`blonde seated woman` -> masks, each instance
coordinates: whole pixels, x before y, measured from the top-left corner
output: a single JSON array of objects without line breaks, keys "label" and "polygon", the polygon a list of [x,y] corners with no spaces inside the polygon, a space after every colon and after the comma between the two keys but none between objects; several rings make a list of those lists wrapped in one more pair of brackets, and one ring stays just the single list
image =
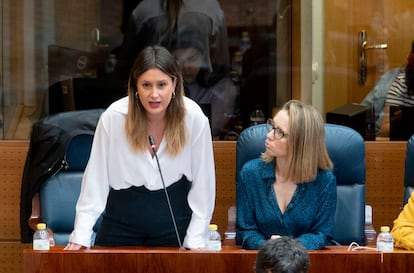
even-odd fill
[{"label": "blonde seated woman", "polygon": [[290,236],[297,239],[308,250],[320,249],[331,243],[337,199],[336,178],[333,173],[333,164],[327,152],[325,141],[324,122],[320,113],[314,107],[295,100],[286,103],[270,122],[269,130],[265,142],[266,149],[260,158],[248,161],[242,168],[236,190],[236,203],[237,207],[236,232],[242,242],[242,247],[246,249],[258,249],[269,239],[278,238],[282,236]]}]

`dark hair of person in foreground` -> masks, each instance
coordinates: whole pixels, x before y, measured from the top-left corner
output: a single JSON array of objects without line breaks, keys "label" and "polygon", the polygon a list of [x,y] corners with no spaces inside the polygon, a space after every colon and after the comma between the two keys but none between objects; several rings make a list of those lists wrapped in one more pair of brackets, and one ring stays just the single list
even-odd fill
[{"label": "dark hair of person in foreground", "polygon": [[308,272],[309,265],[310,263],[308,253],[301,243],[292,237],[284,236],[276,239],[271,239],[265,242],[261,247],[258,252],[255,265],[255,273],[304,273]]}]

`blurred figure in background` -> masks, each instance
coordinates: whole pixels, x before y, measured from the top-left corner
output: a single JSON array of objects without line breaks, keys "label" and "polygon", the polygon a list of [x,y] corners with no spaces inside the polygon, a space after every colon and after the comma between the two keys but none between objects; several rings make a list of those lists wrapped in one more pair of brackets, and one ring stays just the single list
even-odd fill
[{"label": "blurred figure in background", "polygon": [[[141,0],[132,12],[125,29],[123,42],[120,48],[115,68],[113,74],[114,78],[126,81],[133,61],[137,55],[146,45],[160,45],[171,51],[175,45],[180,44],[181,34],[188,29],[192,29],[198,33],[197,42],[203,49],[203,61],[202,75],[205,82],[198,81],[198,86],[204,89],[229,89],[228,94],[233,93],[233,85],[229,82],[221,84],[216,83],[230,72],[229,61],[229,52],[227,30],[223,10],[217,0]],[[222,134],[224,128],[218,128],[224,125],[224,117],[221,123],[217,123],[218,119],[214,118],[216,109],[223,109],[223,105],[213,105],[224,101],[216,97],[221,92],[206,92],[200,90],[191,92],[194,94],[185,93],[198,102],[208,116],[212,116],[211,121],[214,135]],[[233,106],[224,105],[231,115]],[[209,97],[199,94],[217,94]],[[194,88],[186,88],[187,91]],[[187,81],[186,87],[190,86]]]},{"label": "blurred figure in background", "polygon": [[374,108],[375,114],[376,136],[389,136],[390,121],[389,117],[390,115],[389,106],[414,106],[414,41],[411,46],[411,50],[407,58],[407,64],[401,67],[394,68],[383,75],[376,84],[373,90],[371,90],[361,103]]},{"label": "blurred figure in background", "polygon": [[229,59],[227,29],[223,12],[218,0],[142,0],[133,11],[125,30],[124,40],[119,52],[119,56],[115,70],[117,77],[127,79],[133,62],[140,51],[147,45],[161,45],[171,50],[172,42],[180,38],[178,34],[182,28],[189,28],[197,29],[200,34],[200,42],[204,44],[204,48],[207,49],[205,53],[209,62],[209,69],[211,73],[214,65],[229,67]]},{"label": "blurred figure in background", "polygon": [[183,29],[178,35],[179,39],[177,39],[173,46],[173,52],[181,69],[183,76],[186,95],[202,106],[210,117],[213,137],[217,139],[223,139],[224,135],[229,131],[228,124],[233,114],[237,111],[236,100],[239,91],[237,87],[230,77],[229,72],[225,67],[213,64],[213,72],[210,72],[210,64],[206,46],[202,41],[201,35],[196,29],[190,28]]}]

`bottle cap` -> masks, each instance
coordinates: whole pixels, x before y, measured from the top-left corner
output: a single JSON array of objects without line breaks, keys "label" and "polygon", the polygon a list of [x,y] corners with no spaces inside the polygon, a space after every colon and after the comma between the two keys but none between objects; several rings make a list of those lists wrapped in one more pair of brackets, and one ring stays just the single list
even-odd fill
[{"label": "bottle cap", "polygon": [[46,224],[44,223],[38,223],[37,225],[37,229],[46,229]]},{"label": "bottle cap", "polygon": [[241,51],[237,51],[233,54],[238,57],[238,56],[242,56],[243,54],[243,52]]},{"label": "bottle cap", "polygon": [[390,227],[388,226],[381,226],[380,230],[382,231],[380,232],[389,232],[390,231]]},{"label": "bottle cap", "polygon": [[215,224],[210,224],[209,226],[209,230],[217,230],[218,228],[219,227]]}]

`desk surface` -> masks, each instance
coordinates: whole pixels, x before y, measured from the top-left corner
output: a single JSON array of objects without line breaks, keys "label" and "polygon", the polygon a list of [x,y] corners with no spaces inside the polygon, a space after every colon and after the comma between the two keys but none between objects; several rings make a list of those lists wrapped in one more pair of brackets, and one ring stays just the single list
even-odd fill
[{"label": "desk surface", "polygon": [[[68,273],[85,272],[89,273],[108,272],[120,272],[124,273],[135,272],[149,272],[153,273],[162,272],[183,272],[246,273],[252,273],[257,251],[253,250],[242,250],[239,246],[229,245],[224,245],[222,251],[188,250],[181,250],[174,248],[123,247],[105,248],[97,247],[76,251],[65,251],[60,247],[55,247],[48,251],[36,251],[29,249],[23,250],[24,273],[40,272],[45,273]],[[309,251],[311,263],[309,273],[316,273],[333,272],[340,273],[344,272],[379,273],[396,272],[400,273],[413,272],[414,264],[414,252],[397,250],[391,253],[383,253],[370,250],[348,251],[346,246],[341,247],[331,247],[317,251]]]}]

